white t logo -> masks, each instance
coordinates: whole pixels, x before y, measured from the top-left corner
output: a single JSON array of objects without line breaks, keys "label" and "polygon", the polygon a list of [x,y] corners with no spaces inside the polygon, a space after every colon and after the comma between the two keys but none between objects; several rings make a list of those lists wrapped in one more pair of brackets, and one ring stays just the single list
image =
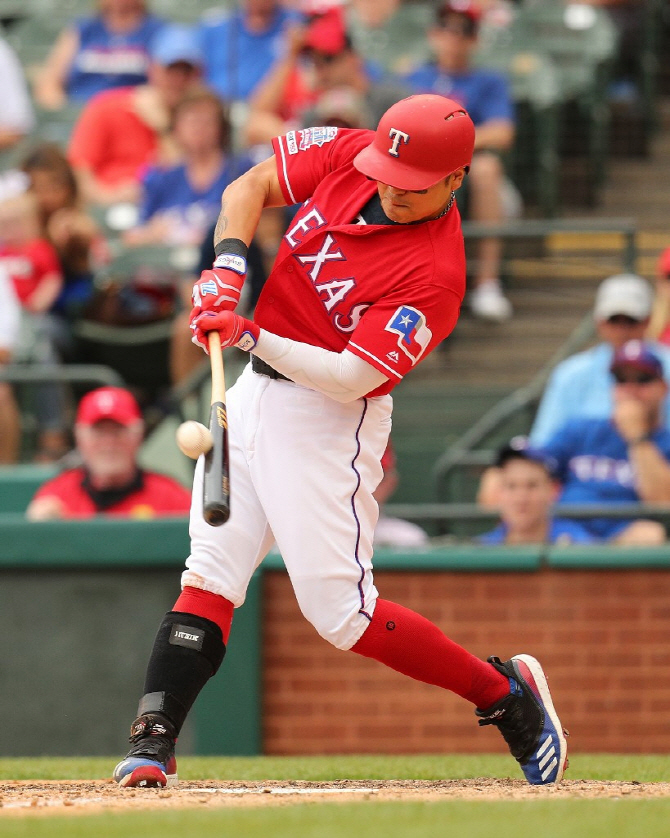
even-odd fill
[{"label": "white t logo", "polygon": [[407,144],[410,139],[409,135],[399,130],[400,129],[390,128],[389,135],[392,139],[392,144],[388,151],[392,156],[398,157],[399,155],[398,148],[401,141]]}]

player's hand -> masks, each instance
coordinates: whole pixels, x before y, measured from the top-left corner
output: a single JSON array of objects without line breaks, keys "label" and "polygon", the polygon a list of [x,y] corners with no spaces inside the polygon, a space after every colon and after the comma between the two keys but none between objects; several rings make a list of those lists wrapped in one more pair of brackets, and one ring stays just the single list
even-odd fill
[{"label": "player's hand", "polygon": [[236,346],[245,351],[250,351],[256,346],[260,333],[260,328],[251,321],[230,311],[223,311],[218,313],[212,312],[205,312],[199,315],[191,325],[193,333],[192,342],[199,346],[208,353],[207,332],[218,331],[222,348]]},{"label": "player's hand", "polygon": [[197,317],[206,311],[218,312],[226,310],[233,311],[238,304],[246,276],[246,258],[232,254],[222,254],[216,258],[213,269],[203,271],[200,277],[193,286],[192,297],[193,307],[190,316],[191,326]]}]

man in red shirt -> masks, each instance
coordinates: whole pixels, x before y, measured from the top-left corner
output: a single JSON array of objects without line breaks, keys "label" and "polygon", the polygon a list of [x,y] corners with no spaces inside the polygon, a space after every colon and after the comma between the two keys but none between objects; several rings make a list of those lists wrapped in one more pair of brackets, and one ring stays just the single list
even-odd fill
[{"label": "man in red shirt", "polygon": [[146,166],[169,156],[171,151],[167,136],[170,126],[172,110],[187,91],[201,82],[202,55],[194,34],[187,27],[171,26],[165,28],[156,38],[152,46],[148,84],[102,92],[93,97],[83,110],[73,130],[67,155],[76,172],[85,199],[93,204],[106,205],[123,201],[135,202],[139,199],[140,182]]},{"label": "man in red shirt", "polygon": [[137,462],[137,456],[143,437],[144,424],[139,406],[130,392],[121,388],[103,387],[90,392],[81,400],[76,417],[75,438],[82,465],[65,471],[42,486],[37,492],[26,511],[30,520],[44,520],[58,518],[85,518],[100,514],[145,518],[167,515],[186,515],[190,507],[190,493],[172,478],[141,469]]}]

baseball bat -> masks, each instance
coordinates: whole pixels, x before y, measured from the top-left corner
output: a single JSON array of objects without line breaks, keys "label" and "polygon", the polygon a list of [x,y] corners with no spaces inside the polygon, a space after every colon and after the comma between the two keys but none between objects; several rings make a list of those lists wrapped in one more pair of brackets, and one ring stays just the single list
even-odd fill
[{"label": "baseball bat", "polygon": [[208,335],[212,382],[210,420],[209,427],[213,442],[212,447],[205,457],[205,465],[203,489],[203,517],[210,526],[220,526],[228,520],[230,513],[230,497],[228,431],[224,368],[220,337],[217,331],[210,331]]}]

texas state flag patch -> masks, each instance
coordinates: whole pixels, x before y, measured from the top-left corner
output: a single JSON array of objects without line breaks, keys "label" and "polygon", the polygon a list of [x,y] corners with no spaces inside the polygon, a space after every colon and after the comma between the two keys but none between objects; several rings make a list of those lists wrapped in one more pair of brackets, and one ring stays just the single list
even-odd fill
[{"label": "texas state flag patch", "polygon": [[385,331],[389,331],[398,335],[398,345],[402,351],[412,359],[413,364],[417,363],[430,343],[433,334],[426,324],[425,316],[419,311],[409,306],[401,306],[396,311],[385,327]]}]

